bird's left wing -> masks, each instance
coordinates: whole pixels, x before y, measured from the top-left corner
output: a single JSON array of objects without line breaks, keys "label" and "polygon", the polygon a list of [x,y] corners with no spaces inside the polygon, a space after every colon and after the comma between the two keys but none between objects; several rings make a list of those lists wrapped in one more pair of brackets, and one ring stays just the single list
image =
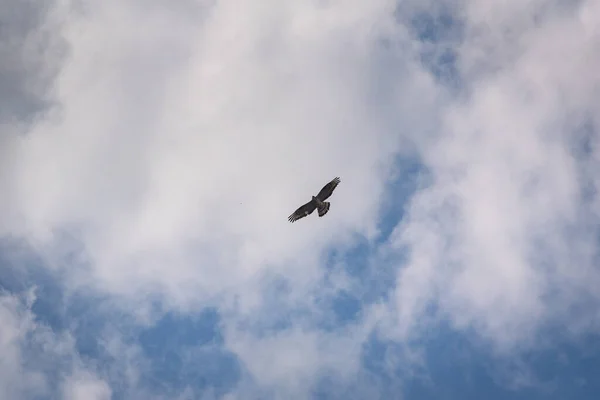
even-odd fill
[{"label": "bird's left wing", "polygon": [[316,208],[316,203],[313,199],[307,203],[303,205],[296,210],[288,217],[289,222],[293,222],[304,217],[305,217],[313,212]]},{"label": "bird's left wing", "polygon": [[323,201],[330,197],[334,190],[340,182],[340,179],[341,178],[337,177],[325,185],[317,195],[316,197],[321,201]]}]

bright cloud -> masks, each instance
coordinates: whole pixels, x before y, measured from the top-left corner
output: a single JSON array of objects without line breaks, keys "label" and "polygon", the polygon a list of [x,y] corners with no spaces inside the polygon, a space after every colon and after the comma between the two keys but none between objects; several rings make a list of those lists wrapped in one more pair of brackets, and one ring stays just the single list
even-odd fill
[{"label": "bright cloud", "polygon": [[[71,324],[62,330],[45,323],[43,337],[53,345],[41,352],[52,359],[58,348],[72,359],[58,388],[49,387],[47,372],[32,367],[21,347],[42,314],[19,302],[3,277],[32,267],[10,246],[2,248],[0,287],[7,289],[0,302],[2,371],[0,393],[27,398],[49,391],[66,399],[128,397],[171,398],[270,396],[303,399],[330,380],[340,393],[382,393],[384,382],[369,374],[364,348],[375,336],[398,347],[384,357],[384,370],[393,375],[400,367],[407,377],[427,363],[420,355],[419,338],[442,322],[485,343],[491,353],[513,355],[539,347],[541,333],[550,326],[569,326],[560,332],[573,340],[598,331],[600,301],[598,259],[599,188],[600,42],[599,2],[505,2],[501,5],[475,0],[436,2],[374,0],[315,2],[277,1],[96,1],[43,3],[32,0],[0,6],[0,48],[0,238],[22,241],[42,269],[61,281],[62,317]],[[170,351],[172,331],[152,331],[166,315],[177,315],[183,327],[209,307],[216,310],[215,343],[199,343],[199,324]],[[313,215],[292,225],[285,218],[334,176],[342,177],[325,219]],[[102,318],[95,342],[101,357],[81,345],[85,318],[71,310],[83,297]],[[152,378],[169,359],[182,370],[202,370],[209,389],[202,391],[190,383],[199,377]],[[240,365],[232,381],[215,383],[223,374],[222,356]],[[154,359],[144,348],[161,342]],[[401,391],[403,382],[387,383]]]},{"label": "bright cloud", "polygon": [[101,400],[110,398],[111,391],[106,381],[96,376],[93,366],[87,365],[82,361],[75,350],[73,338],[67,334],[58,334],[47,326],[35,321],[30,307],[36,296],[33,292],[29,292],[24,299],[9,295],[0,295],[0,317],[2,324],[0,331],[0,351],[2,355],[1,369],[0,392],[3,398],[27,398],[54,397],[56,393],[63,392],[66,399],[80,399],[85,398]]}]

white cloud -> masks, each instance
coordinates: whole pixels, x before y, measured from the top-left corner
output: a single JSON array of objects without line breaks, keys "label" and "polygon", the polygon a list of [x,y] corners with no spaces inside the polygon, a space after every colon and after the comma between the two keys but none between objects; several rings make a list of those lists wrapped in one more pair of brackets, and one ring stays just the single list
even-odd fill
[{"label": "white cloud", "polygon": [[[114,1],[86,3],[82,13],[66,15],[64,33],[70,50],[53,90],[60,105],[22,137],[10,136],[4,140],[14,156],[2,163],[8,173],[2,231],[25,236],[44,254],[49,264],[65,268],[65,250],[70,258],[71,245],[54,232],[67,232],[84,249],[85,268],[74,266],[70,284],[86,285],[127,298],[126,308],[149,308],[148,297],[161,296],[171,305],[184,309],[201,306],[217,297],[241,313],[261,312],[262,273],[270,270],[292,282],[290,296],[299,300],[320,280],[320,251],[329,245],[349,240],[354,233],[372,235],[380,192],[395,150],[400,142],[376,102],[381,90],[391,99],[432,90],[431,80],[413,65],[410,54],[379,60],[386,55],[376,42],[393,31],[392,2],[346,2],[327,5],[274,2],[262,8],[228,1],[211,4],[189,3],[185,13],[156,4]],[[291,226],[286,217],[335,175],[342,178],[327,219],[310,218]],[[430,94],[414,104],[404,99],[405,110],[393,109],[394,122],[404,114],[421,115],[420,109],[433,100]],[[391,74],[394,67],[415,73],[382,88],[379,74]]]},{"label": "white cloud", "polygon": [[[439,141],[422,152],[432,175],[432,184],[413,198],[408,218],[396,233],[396,241],[409,249],[412,259],[399,276],[396,308],[413,324],[427,301],[439,301],[445,315],[459,327],[470,326],[502,348],[524,345],[523,340],[534,340],[538,329],[557,317],[569,321],[568,310],[586,296],[573,290],[573,285],[582,288],[598,304],[600,297],[592,287],[599,280],[595,260],[598,213],[586,206],[581,184],[593,177],[582,171],[581,155],[573,151],[574,142],[579,139],[576,130],[597,112],[599,81],[596,72],[600,62],[597,46],[599,38],[591,34],[582,15],[592,2],[562,8],[528,4],[527,11],[508,7],[498,14],[480,2],[467,2],[466,37],[458,50],[467,64],[462,66],[472,96],[446,110]],[[474,37],[467,34],[484,23],[487,30]],[[594,158],[598,149],[592,148]]]},{"label": "white cloud", "polygon": [[[419,52],[432,50],[415,39],[410,20],[432,4],[410,1],[400,4],[401,15],[394,17],[395,2],[385,0],[314,2],[273,1],[254,4],[233,1],[209,2],[186,0],[167,2],[112,1],[59,4],[50,19],[59,21],[69,50],[51,92],[59,106],[34,122],[21,137],[12,119],[0,126],[0,234],[24,237],[36,246],[50,266],[68,270],[70,288],[88,286],[119,299],[122,306],[147,323],[151,298],[160,297],[169,306],[186,312],[217,303],[224,316],[227,345],[237,353],[258,382],[307,389],[318,377],[319,365],[355,373],[359,366],[359,347],[377,318],[384,333],[404,340],[429,321],[426,310],[430,303],[440,303],[442,314],[458,328],[470,327],[503,350],[534,340],[539,329],[553,319],[571,321],[568,310],[588,296],[598,305],[595,233],[600,209],[597,196],[587,206],[581,193],[584,183],[598,189],[600,158],[595,131],[587,160],[572,151],[581,125],[598,126],[599,70],[597,2],[504,2],[501,8],[483,1],[454,1],[435,6],[436,13],[445,7],[456,21],[452,38],[443,45],[457,53],[456,74],[465,85],[457,94],[442,86],[419,60]],[[404,218],[382,250],[399,254],[397,284],[390,303],[377,308],[354,334],[325,333],[315,325],[294,321],[289,329],[266,338],[242,330],[241,319],[270,323],[292,309],[304,307],[321,316],[310,295],[347,285],[346,276],[324,285],[321,251],[353,242],[357,235],[374,239],[385,186],[396,155],[416,152],[430,175],[430,182],[413,195]],[[326,219],[313,216],[292,225],[285,218],[335,175],[342,177]],[[67,384],[66,394],[88,389],[103,396],[110,392],[102,381],[89,380]],[[263,290],[273,275],[288,285],[277,301],[265,298]],[[576,322],[579,330],[597,329],[597,322]],[[80,252],[75,265],[68,263],[74,247]],[[279,349],[275,364],[266,349]],[[16,324],[5,336],[20,335]]]},{"label": "white cloud", "polygon": [[0,354],[2,355],[0,363],[0,395],[4,398],[25,398],[54,397],[55,385],[63,385],[65,399],[105,399],[110,398],[111,389],[105,381],[96,376],[91,367],[86,365],[80,358],[70,333],[57,333],[47,326],[35,320],[31,307],[36,298],[33,290],[20,297],[6,294],[0,294],[0,319],[2,323],[0,330]]},{"label": "white cloud", "polygon": [[0,365],[1,374],[0,383],[0,393],[3,398],[15,398],[26,395],[34,395],[44,393],[46,389],[46,382],[42,374],[24,369],[22,365],[23,360],[20,345],[22,339],[30,328],[32,322],[27,315],[23,316],[18,299],[8,296],[2,295],[0,298],[0,319],[3,323],[0,327],[0,354],[2,354]]},{"label": "white cloud", "polygon": [[258,386],[272,390],[281,398],[290,396],[301,397],[308,396],[315,381],[319,376],[334,376],[339,379],[349,381],[355,377],[360,370],[360,361],[361,344],[365,339],[365,333],[363,329],[353,329],[348,332],[335,332],[325,333],[314,330],[293,328],[278,332],[274,332],[267,335],[252,335],[252,333],[236,331],[228,332],[228,345],[244,362],[244,366],[249,372]]},{"label": "white cloud", "polygon": [[[397,134],[381,124],[379,112],[368,98],[375,76],[371,76],[372,47],[390,24],[389,3],[382,1],[365,6],[359,1],[324,8],[276,2],[269,7],[240,10],[229,1],[202,8],[206,15],[199,22],[182,13],[163,14],[136,3],[109,2],[90,4],[85,17],[74,17],[66,29],[71,51],[55,88],[62,107],[55,118],[41,121],[24,140],[15,139],[15,162],[7,166],[17,178],[10,191],[20,225],[36,238],[46,238],[47,230],[75,227],[93,263],[94,275],[105,290],[120,292],[145,291],[156,285],[183,304],[202,293],[204,298],[228,287],[239,289],[260,269],[289,264],[293,275],[302,263],[313,262],[333,232],[372,229],[385,169],[395,148]],[[335,175],[343,176],[327,227],[315,236],[313,219],[291,227],[285,217]],[[422,77],[413,82],[401,80],[394,85],[409,93],[431,87]]]},{"label": "white cloud", "polygon": [[67,400],[82,400],[86,399],[105,400],[111,398],[111,390],[105,381],[99,380],[92,376],[85,374],[83,376],[73,377],[66,382],[64,388],[64,398]]}]

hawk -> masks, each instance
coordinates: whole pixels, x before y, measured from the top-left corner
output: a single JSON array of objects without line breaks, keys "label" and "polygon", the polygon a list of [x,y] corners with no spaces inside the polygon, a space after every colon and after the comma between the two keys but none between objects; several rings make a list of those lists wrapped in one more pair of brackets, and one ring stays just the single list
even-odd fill
[{"label": "hawk", "polygon": [[336,177],[324,186],[316,196],[312,196],[312,200],[295,210],[288,218],[288,220],[293,223],[297,220],[310,215],[316,208],[318,211],[318,216],[323,217],[328,211],[330,207],[330,202],[326,202],[325,200],[330,197],[334,190],[340,182],[340,178]]}]

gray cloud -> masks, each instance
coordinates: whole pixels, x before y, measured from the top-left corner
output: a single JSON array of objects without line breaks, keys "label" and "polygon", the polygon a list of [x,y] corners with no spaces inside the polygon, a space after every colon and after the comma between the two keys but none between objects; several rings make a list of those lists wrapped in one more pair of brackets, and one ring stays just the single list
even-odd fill
[{"label": "gray cloud", "polygon": [[59,70],[66,53],[66,44],[60,33],[60,19],[55,15],[56,4],[52,2],[32,0],[20,1],[9,0],[0,5],[0,75],[0,119],[3,123],[12,122],[28,122],[52,103],[51,86]]}]

